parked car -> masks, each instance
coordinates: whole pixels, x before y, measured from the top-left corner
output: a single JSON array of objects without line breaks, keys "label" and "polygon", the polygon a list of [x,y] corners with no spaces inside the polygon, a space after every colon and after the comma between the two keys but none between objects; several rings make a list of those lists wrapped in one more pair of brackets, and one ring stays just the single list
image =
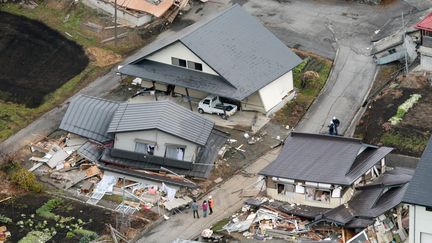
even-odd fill
[{"label": "parked car", "polygon": [[236,105],[222,102],[219,96],[215,96],[211,95],[205,98],[199,102],[198,108],[198,112],[201,114],[205,113],[214,114],[221,116],[221,118],[226,119],[231,116],[234,115],[238,108]]}]

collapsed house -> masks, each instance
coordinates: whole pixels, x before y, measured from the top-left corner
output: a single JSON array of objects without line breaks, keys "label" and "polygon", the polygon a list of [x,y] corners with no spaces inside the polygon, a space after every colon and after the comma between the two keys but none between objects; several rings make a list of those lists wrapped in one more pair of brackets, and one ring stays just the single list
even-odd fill
[{"label": "collapsed house", "polygon": [[432,163],[432,138],[431,138],[419,161],[412,180],[404,196],[403,201],[409,205],[409,243],[419,243],[432,242],[432,190],[431,185]]},{"label": "collapsed house", "polygon": [[285,142],[279,156],[258,174],[265,176],[267,195],[277,200],[297,204],[323,208],[335,208],[348,202],[354,194],[355,187],[368,184],[370,180],[379,176],[386,171],[385,156],[394,149],[387,147],[380,147],[363,143],[358,139],[333,136],[292,132]]},{"label": "collapsed house", "polygon": [[115,173],[119,173],[137,179],[154,181],[178,187],[182,186],[191,187],[197,186],[187,180],[178,180],[152,172],[159,172],[177,174],[184,176],[207,178],[212,169],[219,150],[226,140],[226,134],[214,128],[214,124],[205,118],[169,101],[150,102],[133,104],[116,102],[89,96],[79,95],[72,100],[60,125],[60,129],[90,139],[78,149],[78,153],[89,160],[98,164],[101,169]]},{"label": "collapsed house", "polygon": [[301,59],[257,20],[236,4],[232,7],[207,20],[196,23],[176,33],[161,41],[153,42],[144,49],[142,57],[120,68],[118,72],[122,74],[140,78],[142,87],[150,89],[177,93],[193,101],[198,101],[210,95],[221,96],[236,104],[243,110],[257,111],[265,114],[269,114],[275,111],[294,96],[293,76],[292,69],[301,63]]},{"label": "collapsed house", "polygon": [[112,15],[114,14],[116,8],[115,3],[117,3],[117,15],[119,20],[124,23],[133,27],[137,26],[141,26],[146,24],[150,22],[155,18],[161,18],[165,16],[169,18],[167,15],[177,14],[179,9],[184,7],[188,4],[188,0],[120,0],[116,1],[112,0],[84,0],[83,3],[88,6],[95,9],[103,11]]},{"label": "collapsed house", "polygon": [[[346,203],[317,216],[309,226],[312,227],[316,227],[319,225],[327,225],[332,224],[340,226],[346,229],[361,230],[375,223],[375,219],[386,213],[388,211],[399,206],[405,193],[414,172],[412,169],[400,168],[397,168],[387,171],[375,180],[366,185],[356,187],[354,196]],[[401,231],[401,238],[406,239],[407,236],[405,232]],[[388,239],[382,239],[380,242],[386,241]],[[393,238],[392,234],[390,240]]]}]

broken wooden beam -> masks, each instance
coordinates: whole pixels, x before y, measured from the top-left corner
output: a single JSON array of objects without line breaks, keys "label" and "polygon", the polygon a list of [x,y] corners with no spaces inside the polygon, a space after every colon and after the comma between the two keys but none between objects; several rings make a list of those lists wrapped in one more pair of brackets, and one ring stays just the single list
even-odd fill
[{"label": "broken wooden beam", "polygon": [[[115,40],[116,38],[115,36],[108,38],[101,41],[102,44],[105,43]],[[129,34],[126,32],[119,34],[117,37],[117,39],[123,38],[127,36]]]}]

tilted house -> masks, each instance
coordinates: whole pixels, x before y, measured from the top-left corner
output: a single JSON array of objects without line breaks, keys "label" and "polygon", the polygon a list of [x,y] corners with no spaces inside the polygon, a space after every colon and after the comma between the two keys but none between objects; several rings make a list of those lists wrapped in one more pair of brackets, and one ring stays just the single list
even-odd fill
[{"label": "tilted house", "polygon": [[97,162],[106,169],[114,170],[111,166],[127,169],[142,169],[150,171],[163,171],[197,177],[208,177],[212,169],[219,150],[226,140],[226,134],[214,128],[214,123],[191,111],[170,101],[163,101],[140,103],[120,103],[93,97],[80,95],[72,101],[60,125],[60,129],[91,139],[77,151],[85,158]]},{"label": "tilted house", "polygon": [[234,6],[205,21],[196,23],[160,41],[155,42],[147,46],[140,58],[120,68],[119,72],[123,74],[141,78],[143,87],[166,91],[173,87],[175,92],[196,101],[201,99],[211,94],[227,98],[241,106],[241,110],[253,110],[267,114],[275,111],[287,100],[293,97],[293,78],[292,69],[301,63],[301,59],[260,23],[256,18],[251,16],[238,5]]},{"label": "tilted house", "polygon": [[432,172],[432,138],[431,138],[419,161],[413,177],[404,196],[403,201],[408,204],[410,204],[409,215],[409,243],[427,243],[432,242],[432,188],[431,184]]},{"label": "tilted house", "polygon": [[385,171],[385,156],[392,151],[392,148],[386,147],[379,147],[363,143],[358,139],[335,136],[302,133],[292,132],[286,140],[279,156],[270,164],[259,173],[266,177],[267,194],[274,199],[298,204],[324,208],[334,208],[349,201],[353,195],[353,189],[355,186],[365,184],[368,179],[377,177]]}]

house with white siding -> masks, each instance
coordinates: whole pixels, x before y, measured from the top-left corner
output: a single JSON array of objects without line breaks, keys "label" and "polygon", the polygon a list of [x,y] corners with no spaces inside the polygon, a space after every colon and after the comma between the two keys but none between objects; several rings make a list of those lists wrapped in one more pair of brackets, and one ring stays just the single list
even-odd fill
[{"label": "house with white siding", "polygon": [[387,147],[380,147],[363,143],[359,139],[327,135],[292,132],[285,141],[280,153],[276,159],[258,173],[265,177],[267,195],[277,200],[292,203],[322,208],[335,208],[348,202],[354,196],[356,187],[363,185],[384,173],[386,169],[384,157],[394,149]]},{"label": "house with white siding", "polygon": [[79,95],[72,100],[60,125],[60,129],[82,136],[90,140],[83,150],[83,157],[101,165],[158,172],[167,171],[186,176],[207,178],[212,170],[220,149],[227,139],[227,134],[216,129],[213,122],[181,106],[170,101],[154,101],[142,103],[122,103],[84,95]]},{"label": "house with white siding", "polygon": [[276,111],[287,101],[294,97],[293,75],[292,71],[302,60],[258,21],[255,17],[250,15],[237,4],[209,19],[191,25],[163,40],[158,40],[146,47],[141,57],[122,67],[118,70],[120,74],[141,78],[141,85],[146,88],[162,91],[171,92],[182,95],[193,101],[198,101],[209,95],[217,95],[238,105],[241,110],[257,111],[267,115]]},{"label": "house with white siding", "polygon": [[403,199],[404,202],[410,205],[409,214],[409,243],[428,243],[432,242],[432,189],[431,185],[432,165],[432,138],[431,138],[419,162],[418,163],[416,170]]}]

